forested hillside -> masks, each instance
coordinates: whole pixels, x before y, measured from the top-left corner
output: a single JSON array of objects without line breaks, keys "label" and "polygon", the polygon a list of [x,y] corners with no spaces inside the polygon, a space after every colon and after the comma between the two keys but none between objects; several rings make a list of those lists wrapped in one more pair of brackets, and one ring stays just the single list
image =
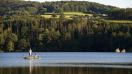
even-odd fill
[{"label": "forested hillside", "polygon": [[101,4],[89,2],[82,2],[84,1],[80,2],[81,1],[77,2],[73,1],[69,2],[68,0],[68,2],[64,1],[54,2],[46,2],[42,3],[36,2],[30,2],[19,0],[5,0],[3,1],[4,0],[0,1],[0,11],[1,9],[0,13],[1,17],[3,15],[34,15],[43,14],[49,12],[57,12],[61,9],[63,9],[63,11],[78,12],[90,13],[95,14],[106,14],[110,17],[108,18],[115,19],[130,19],[128,20],[132,19],[132,9],[130,8],[123,9],[115,7],[103,5]]},{"label": "forested hillside", "polygon": [[[19,0],[20,1],[16,0],[8,1],[10,0],[0,1],[0,16],[1,14],[0,21],[0,50],[3,51],[26,51],[30,48],[32,48],[34,52],[35,51],[100,51],[98,52],[104,51],[108,51],[110,52],[115,51],[116,48],[126,49],[128,51],[132,51],[132,21],[132,10],[131,8],[127,9],[123,9],[115,7],[102,5],[97,3],[87,2],[71,2],[73,1],[68,2],[64,1],[56,2],[46,2],[42,3],[36,2],[31,2]],[[48,14],[52,15],[50,17],[50,18],[43,17]],[[66,14],[63,14],[67,12],[70,12]]]}]

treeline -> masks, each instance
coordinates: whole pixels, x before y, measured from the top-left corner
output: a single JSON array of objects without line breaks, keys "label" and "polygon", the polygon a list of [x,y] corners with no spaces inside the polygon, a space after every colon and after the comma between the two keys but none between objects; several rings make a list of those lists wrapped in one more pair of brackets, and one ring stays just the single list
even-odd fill
[{"label": "treeline", "polygon": [[77,16],[72,18],[74,19],[66,19],[60,16],[60,18],[58,19],[53,17],[49,19],[45,19],[45,18],[38,15],[39,16],[5,16],[0,18],[0,50],[5,51],[26,51],[30,48],[32,48],[34,52],[35,51],[112,51],[110,52],[115,51],[116,48],[124,48],[128,51],[132,51],[132,45],[131,47],[132,41],[132,24],[128,23],[130,24],[121,23],[123,24],[114,23],[110,23],[103,19],[97,19],[96,17],[82,16]]},{"label": "treeline", "polygon": [[124,20],[132,20],[132,8],[127,8],[125,9],[117,9],[110,12],[109,13],[109,18],[111,19]]},{"label": "treeline", "polygon": [[132,18],[132,10],[131,8],[123,9],[117,7],[109,6],[104,5],[96,3],[83,1],[66,1],[50,2],[46,2],[42,3],[36,2],[25,1],[19,0],[3,0],[5,1],[0,1],[0,14],[1,16],[6,15],[41,15],[45,13],[52,12],[57,12],[60,10],[58,9],[63,9],[63,11],[67,11],[80,12],[89,13],[98,15],[99,14],[104,14],[108,15],[107,18],[110,19],[120,19],[124,20],[127,19],[131,20]]}]

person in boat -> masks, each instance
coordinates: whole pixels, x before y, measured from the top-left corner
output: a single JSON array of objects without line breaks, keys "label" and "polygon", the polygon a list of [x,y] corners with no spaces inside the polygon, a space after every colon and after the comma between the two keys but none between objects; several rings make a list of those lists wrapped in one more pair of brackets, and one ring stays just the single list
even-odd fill
[{"label": "person in boat", "polygon": [[32,51],[30,47],[29,52],[29,56],[32,56]]},{"label": "person in boat", "polygon": [[35,52],[35,58],[39,57],[38,56]]}]

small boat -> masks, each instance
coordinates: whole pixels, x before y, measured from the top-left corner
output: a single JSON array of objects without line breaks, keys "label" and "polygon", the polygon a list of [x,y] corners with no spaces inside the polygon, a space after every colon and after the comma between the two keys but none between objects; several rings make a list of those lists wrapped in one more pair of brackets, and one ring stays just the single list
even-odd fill
[{"label": "small boat", "polygon": [[127,51],[124,49],[120,52],[125,53]]},{"label": "small boat", "polygon": [[40,59],[40,57],[38,56],[27,56],[23,58],[26,59],[31,60],[34,59]]},{"label": "small boat", "polygon": [[40,59],[40,58],[37,54],[36,56],[36,52],[35,55],[32,55],[32,49],[30,47],[29,52],[29,56],[24,57],[24,59],[32,60],[33,59]]}]

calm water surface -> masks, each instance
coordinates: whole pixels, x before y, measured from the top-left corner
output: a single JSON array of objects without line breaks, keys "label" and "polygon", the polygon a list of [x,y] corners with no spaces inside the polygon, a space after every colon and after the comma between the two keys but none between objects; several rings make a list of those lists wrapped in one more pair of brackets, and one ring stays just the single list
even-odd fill
[{"label": "calm water surface", "polygon": [[132,53],[111,53],[89,52],[50,52],[46,53],[36,53],[42,58],[38,60],[27,60],[23,59],[23,57],[28,55],[28,53],[0,53],[0,74],[132,74]]}]

